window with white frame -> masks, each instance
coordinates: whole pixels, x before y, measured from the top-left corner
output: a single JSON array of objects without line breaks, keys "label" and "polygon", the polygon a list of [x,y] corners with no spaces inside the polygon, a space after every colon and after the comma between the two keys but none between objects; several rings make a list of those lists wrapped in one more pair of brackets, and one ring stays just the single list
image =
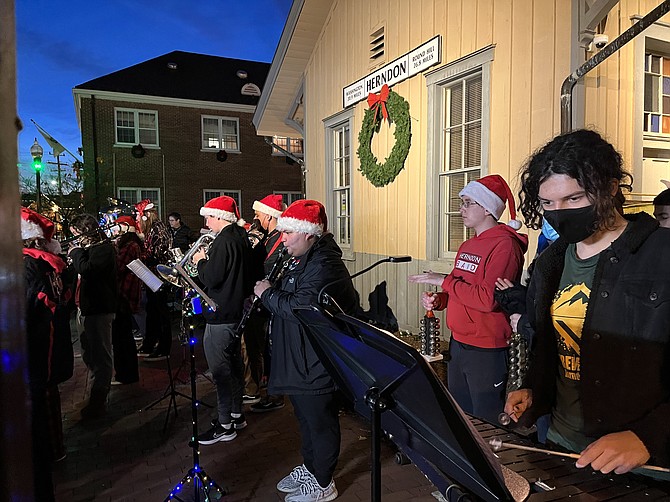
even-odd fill
[{"label": "window with white frame", "polygon": [[225,150],[229,152],[240,152],[239,124],[239,119],[235,117],[202,116],[202,149],[207,150]]},{"label": "window with white frame", "polygon": [[158,111],[119,108],[115,108],[115,117],[116,143],[132,145],[141,144],[144,146],[158,146]]},{"label": "window with white frame", "polygon": [[450,258],[465,240],[473,236],[474,232],[464,226],[460,211],[460,201],[459,192],[471,181],[479,178],[486,173],[488,155],[489,99],[489,82],[490,62],[493,57],[493,48],[488,48],[433,72],[426,78],[429,89],[429,134],[433,134],[432,149],[429,153],[429,170],[428,177],[430,206],[438,208],[436,213],[427,215],[429,228],[428,237],[429,259]]},{"label": "window with white frame", "polygon": [[670,134],[670,58],[658,54],[646,53],[645,58],[644,115],[644,131],[649,132],[666,134]]},{"label": "window with white frame", "polygon": [[[287,151],[299,157],[303,157],[303,140],[299,138],[293,138],[274,136],[273,139],[273,143]],[[272,151],[272,155],[284,155],[284,153],[278,149],[273,146]]]},{"label": "window with white frame", "polygon": [[119,199],[134,205],[143,200],[150,199],[152,203],[154,203],[159,215],[161,214],[160,199],[160,188],[149,188],[127,187],[119,187],[117,191]]},{"label": "window with white frame", "polygon": [[635,132],[633,144],[632,172],[635,180],[635,193],[631,194],[633,200],[650,201],[652,196],[647,194],[656,194],[664,188],[660,180],[667,179],[667,174],[670,169],[670,26],[654,24],[647,29],[644,37],[637,37],[634,42],[635,64],[636,74],[644,77],[644,92],[636,94],[634,101],[636,110],[635,117]]},{"label": "window with white frame", "polygon": [[203,205],[208,201],[214,198],[221,196],[228,196],[234,199],[238,208],[241,212],[241,190],[213,189],[203,189]]},{"label": "window with white frame", "polygon": [[281,195],[284,203],[288,206],[299,199],[303,199],[303,196],[301,192],[289,191],[274,191],[273,193],[276,195]]},{"label": "window with white frame", "polygon": [[351,218],[352,214],[351,199],[351,169],[352,165],[351,152],[351,122],[353,118],[353,110],[348,110],[323,122],[326,128],[326,172],[328,196],[329,198],[327,208],[330,229],[336,241],[345,252],[345,256],[352,257],[352,251]]}]

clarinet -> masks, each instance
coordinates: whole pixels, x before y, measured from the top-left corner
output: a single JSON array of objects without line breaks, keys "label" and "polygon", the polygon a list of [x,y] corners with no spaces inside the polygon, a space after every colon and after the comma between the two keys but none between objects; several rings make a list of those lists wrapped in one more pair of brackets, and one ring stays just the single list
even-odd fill
[{"label": "clarinet", "polygon": [[[277,281],[283,274],[285,270],[292,261],[287,259],[284,263],[284,259],[288,251],[286,247],[281,249],[278,257],[270,271],[264,279],[268,281],[272,284]],[[249,318],[260,302],[260,298],[252,294],[252,301],[248,308],[245,309],[241,320],[234,330],[234,338],[241,338]]]}]

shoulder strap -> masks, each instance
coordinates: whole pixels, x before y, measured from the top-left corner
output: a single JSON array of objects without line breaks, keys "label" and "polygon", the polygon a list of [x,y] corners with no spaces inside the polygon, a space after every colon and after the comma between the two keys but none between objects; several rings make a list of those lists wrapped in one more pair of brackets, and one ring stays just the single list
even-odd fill
[{"label": "shoulder strap", "polygon": [[275,243],[271,249],[268,253],[266,257],[265,261],[270,258],[281,243],[282,239],[281,238],[281,233],[280,233],[278,238]]}]

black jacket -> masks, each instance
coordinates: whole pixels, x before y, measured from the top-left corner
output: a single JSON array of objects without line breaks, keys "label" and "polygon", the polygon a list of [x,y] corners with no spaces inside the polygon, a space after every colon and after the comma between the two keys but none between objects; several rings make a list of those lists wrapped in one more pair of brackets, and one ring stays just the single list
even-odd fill
[{"label": "black jacket", "polygon": [[178,229],[174,229],[170,226],[170,232],[172,236],[172,248],[176,247],[180,248],[182,252],[186,253],[192,243],[196,241],[199,237],[198,232],[192,230],[186,225],[182,224]]},{"label": "black jacket", "polygon": [[[632,430],[643,442],[652,456],[651,464],[670,465],[670,229],[659,228],[658,222],[645,213],[627,216],[630,221],[627,229],[610,247],[602,252],[597,264],[581,337],[581,371],[580,388],[586,436],[597,437],[619,431]],[[533,406],[523,418],[531,422],[540,415],[550,412],[555,400],[558,353],[556,339],[549,310],[562,274],[567,243],[560,238],[539,256],[529,287],[527,307],[530,322],[536,332],[529,374],[525,386],[533,389]]]},{"label": "black jacket", "polygon": [[235,224],[229,224],[221,230],[209,248],[207,260],[201,260],[197,266],[199,279],[205,287],[205,291],[218,305],[216,311],[203,310],[203,314],[208,324],[230,324],[241,321],[244,299],[252,293],[254,275],[252,251],[245,229]]},{"label": "black jacket", "polygon": [[84,248],[73,249],[69,255],[75,270],[81,277],[79,296],[79,305],[82,315],[108,314],[116,312],[118,292],[116,273],[116,255],[114,246],[110,241],[106,240]]},{"label": "black jacket", "polygon": [[341,259],[342,253],[331,234],[326,234],[317,240],[305,255],[294,260],[279,282],[264,292],[261,297],[263,304],[272,314],[270,333],[272,344],[272,369],[270,373],[269,392],[273,394],[323,394],[335,391],[335,384],[320,361],[305,334],[303,328],[291,310],[298,306],[307,306],[316,302],[320,290],[326,285],[339,279],[344,280],[328,291],[347,314],[355,314],[359,312],[358,299],[347,269]]}]

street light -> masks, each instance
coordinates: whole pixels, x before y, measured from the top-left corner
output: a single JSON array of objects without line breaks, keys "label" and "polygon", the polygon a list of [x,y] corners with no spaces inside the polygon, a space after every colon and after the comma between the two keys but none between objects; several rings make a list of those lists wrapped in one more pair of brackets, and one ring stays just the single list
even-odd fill
[{"label": "street light", "polygon": [[35,172],[36,180],[36,204],[37,212],[41,214],[41,173],[43,166],[42,162],[42,158],[44,150],[39,144],[36,137],[34,143],[30,149],[30,153],[33,159],[32,166]]}]

